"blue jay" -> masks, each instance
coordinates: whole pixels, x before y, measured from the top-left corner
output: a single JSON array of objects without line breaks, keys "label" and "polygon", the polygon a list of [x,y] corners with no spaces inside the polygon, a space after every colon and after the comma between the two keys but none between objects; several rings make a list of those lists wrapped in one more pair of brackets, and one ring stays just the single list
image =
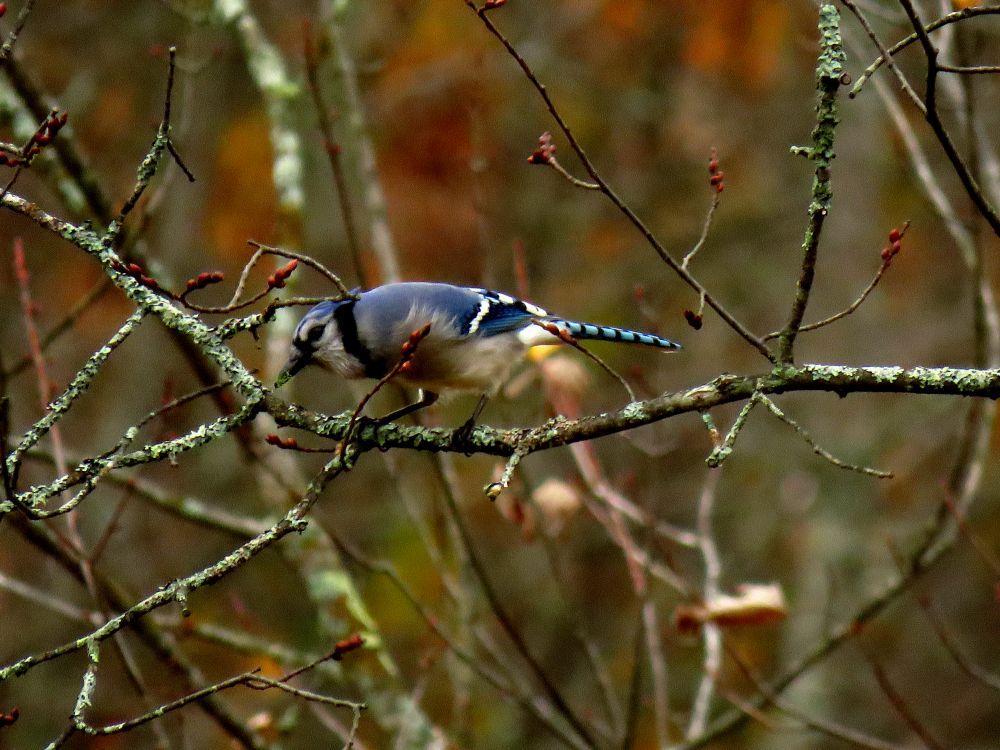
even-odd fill
[{"label": "blue jay", "polygon": [[383,417],[378,422],[388,422],[434,403],[442,391],[474,391],[483,394],[476,411],[463,428],[470,430],[487,399],[505,382],[512,368],[532,346],[561,343],[559,337],[534,323],[538,321],[553,325],[576,338],[640,344],[670,351],[681,349],[680,344],[651,334],[615,327],[575,322],[552,315],[542,308],[499,292],[440,283],[404,282],[383,285],[342,301],[324,301],[309,310],[294,330],[289,359],[278,381],[279,385],[311,363],[350,379],[383,378],[399,359],[402,346],[413,332],[430,323],[430,332],[420,344],[406,371],[399,374],[399,380],[419,389],[419,400]]}]

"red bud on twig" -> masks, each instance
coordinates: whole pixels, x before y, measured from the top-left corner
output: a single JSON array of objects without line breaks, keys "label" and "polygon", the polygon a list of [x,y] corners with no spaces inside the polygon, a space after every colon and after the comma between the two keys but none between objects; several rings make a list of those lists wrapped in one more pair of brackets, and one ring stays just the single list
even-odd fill
[{"label": "red bud on twig", "polygon": [[902,228],[893,228],[888,234],[889,244],[882,249],[880,255],[885,266],[889,265],[894,257],[902,250],[901,241],[909,226],[909,222],[906,222]]},{"label": "red bud on twig", "polygon": [[690,309],[685,309],[683,313],[685,319],[689,326],[696,330],[701,330],[703,323],[703,316]]},{"label": "red bud on twig", "polygon": [[333,660],[340,661],[344,655],[358,649],[364,645],[364,640],[360,634],[354,634],[336,643],[331,657]]},{"label": "red bud on twig", "polygon": [[204,272],[199,274],[195,277],[191,278],[186,281],[186,292],[190,292],[201,289],[213,284],[218,283],[224,280],[224,273],[215,271],[213,272]]},{"label": "red bud on twig", "polygon": [[283,266],[277,269],[272,275],[267,278],[268,289],[284,288],[286,281],[294,271],[298,264],[298,259],[293,259]]},{"label": "red bud on twig", "polygon": [[284,438],[274,433],[266,435],[265,440],[268,444],[277,447],[288,450],[295,450],[299,447],[296,438]]},{"label": "red bud on twig", "polygon": [[710,184],[719,194],[725,189],[724,181],[724,173],[720,168],[717,150],[713,147],[710,153],[710,160],[708,166],[710,177]]},{"label": "red bud on twig", "polygon": [[551,133],[545,132],[538,139],[538,146],[527,159],[529,164],[535,164],[546,165],[550,164],[555,155],[556,147],[552,142],[552,138]]}]

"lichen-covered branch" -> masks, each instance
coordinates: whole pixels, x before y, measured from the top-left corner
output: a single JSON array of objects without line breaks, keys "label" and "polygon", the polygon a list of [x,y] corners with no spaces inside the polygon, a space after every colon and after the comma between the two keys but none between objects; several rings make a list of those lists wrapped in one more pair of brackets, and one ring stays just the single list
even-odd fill
[{"label": "lichen-covered branch", "polygon": [[334,459],[314,478],[303,498],[276,523],[212,565],[187,576],[175,580],[108,621],[101,627],[88,634],[45,652],[28,656],[0,669],[0,682],[23,674],[37,665],[101,642],[136,620],[163,606],[186,598],[194,591],[215,582],[248,562],[261,552],[293,531],[301,531],[307,523],[305,518],[326,487],[343,469],[339,459]]},{"label": "lichen-covered branch", "polygon": [[[785,365],[760,375],[724,375],[699,386],[626,405],[621,410],[570,420],[559,416],[533,428],[498,429],[479,426],[464,450],[507,457],[523,448],[529,453],[618,433],[685,413],[702,411],[723,404],[749,400],[754,393],[775,394],[797,391],[827,391],[843,396],[853,393],[901,393],[1000,398],[1000,369],[903,367],[883,366],[856,367],[835,365],[806,364],[801,366]],[[356,439],[360,450],[399,448],[427,451],[455,451],[452,429],[410,427],[391,424],[375,427],[368,425],[359,431]],[[273,394],[267,394],[266,408],[280,425],[308,430],[316,434],[339,439],[347,427],[348,414],[330,416],[311,412],[298,405],[288,404]]]},{"label": "lichen-covered branch", "polygon": [[837,96],[841,83],[845,61],[839,25],[840,17],[836,7],[829,2],[821,6],[819,14],[820,50],[816,70],[817,101],[816,106],[816,125],[812,133],[812,146],[797,151],[808,157],[815,165],[811,202],[808,210],[809,218],[802,246],[803,260],[789,319],[778,338],[779,349],[778,360],[785,364],[792,361],[794,343],[804,316],[813,282],[820,238],[825,220],[831,207],[833,195],[830,183],[834,149],[835,130],[839,122],[837,110]]},{"label": "lichen-covered branch", "polygon": [[25,434],[10,457],[6,457],[9,471],[16,476],[18,465],[25,452],[33,447],[71,407],[75,401],[88,389],[94,377],[113,352],[138,326],[145,315],[141,310],[133,313],[107,343],[92,355],[60,396],[53,400],[46,415],[32,426]]}]

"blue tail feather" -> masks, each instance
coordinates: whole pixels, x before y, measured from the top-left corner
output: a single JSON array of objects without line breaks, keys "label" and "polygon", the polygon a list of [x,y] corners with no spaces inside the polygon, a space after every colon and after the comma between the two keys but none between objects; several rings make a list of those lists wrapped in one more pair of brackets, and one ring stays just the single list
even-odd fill
[{"label": "blue tail feather", "polygon": [[598,340],[625,343],[630,343],[672,350],[682,349],[679,343],[651,334],[623,328],[571,321],[552,317],[551,321],[557,325],[566,329],[574,338],[582,340]]}]

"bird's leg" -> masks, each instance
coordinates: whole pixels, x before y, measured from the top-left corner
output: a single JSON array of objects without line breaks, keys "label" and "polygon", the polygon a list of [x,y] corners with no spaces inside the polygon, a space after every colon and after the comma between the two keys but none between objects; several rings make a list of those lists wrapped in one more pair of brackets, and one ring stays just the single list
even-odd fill
[{"label": "bird's leg", "polygon": [[402,407],[374,420],[377,425],[387,424],[395,421],[405,416],[427,407],[435,403],[440,396],[436,393],[428,390],[420,389],[418,392],[418,397],[417,401]]},{"label": "bird's leg", "polygon": [[488,401],[488,395],[484,393],[480,397],[478,402],[472,414],[454,433],[453,440],[454,444],[459,445],[467,444],[470,440],[477,421]]}]

